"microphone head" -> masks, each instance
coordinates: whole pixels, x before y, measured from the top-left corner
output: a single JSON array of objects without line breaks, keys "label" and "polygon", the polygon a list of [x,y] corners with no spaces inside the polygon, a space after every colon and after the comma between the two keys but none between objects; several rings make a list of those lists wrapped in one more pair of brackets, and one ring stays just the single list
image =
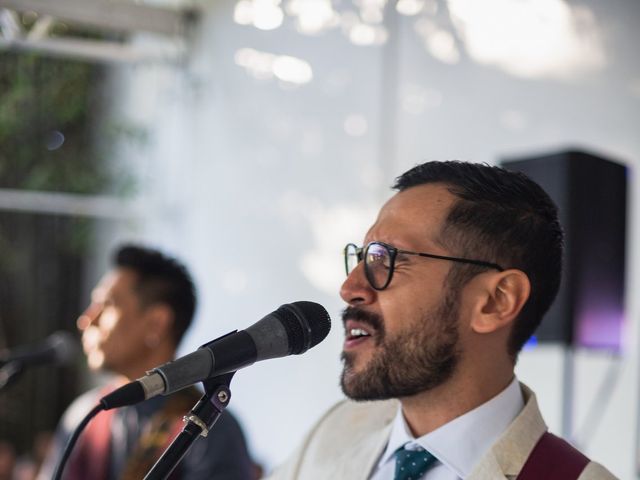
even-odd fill
[{"label": "microphone head", "polygon": [[57,331],[38,343],[29,345],[19,346],[11,350],[0,352],[0,365],[11,363],[16,363],[24,366],[28,366],[44,364],[63,365],[69,364],[79,355],[80,351],[78,342],[71,333],[64,331]]},{"label": "microphone head", "polygon": [[330,330],[330,319],[326,310],[319,304],[306,301],[301,301],[283,305],[276,310],[245,330],[255,346],[256,354],[254,361],[283,357],[293,354],[300,354],[305,352],[310,348],[316,345],[326,337]]},{"label": "microphone head", "polygon": [[75,336],[69,332],[65,331],[57,331],[50,335],[45,341],[50,349],[52,363],[58,365],[69,365],[79,356],[80,352],[79,344]]},{"label": "microphone head", "polygon": [[285,304],[278,308],[272,315],[276,316],[281,322],[287,334],[289,345],[289,354],[300,354],[305,352],[319,343],[327,336],[331,328],[331,321],[328,313],[324,307],[316,303],[307,301],[299,301],[288,304]]}]

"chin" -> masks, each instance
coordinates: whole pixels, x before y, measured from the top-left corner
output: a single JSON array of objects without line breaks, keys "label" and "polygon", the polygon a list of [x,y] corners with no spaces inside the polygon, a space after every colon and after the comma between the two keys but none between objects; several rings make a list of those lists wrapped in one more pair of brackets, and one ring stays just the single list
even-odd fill
[{"label": "chin", "polygon": [[92,352],[87,354],[87,363],[90,370],[96,371],[100,370],[104,368],[105,360],[104,354],[101,352]]},{"label": "chin", "polygon": [[363,381],[362,376],[363,374],[356,372],[353,367],[345,367],[340,377],[340,386],[345,396],[355,401],[377,399],[375,395],[372,396],[372,392],[369,391],[370,389],[366,381]]}]

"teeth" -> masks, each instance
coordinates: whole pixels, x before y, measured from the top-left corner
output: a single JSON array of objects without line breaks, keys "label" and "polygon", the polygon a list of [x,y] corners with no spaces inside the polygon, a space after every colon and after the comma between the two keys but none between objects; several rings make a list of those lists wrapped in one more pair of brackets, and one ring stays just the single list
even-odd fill
[{"label": "teeth", "polygon": [[365,336],[369,336],[369,334],[364,330],[360,328],[351,328],[349,332],[350,336],[355,337]]}]

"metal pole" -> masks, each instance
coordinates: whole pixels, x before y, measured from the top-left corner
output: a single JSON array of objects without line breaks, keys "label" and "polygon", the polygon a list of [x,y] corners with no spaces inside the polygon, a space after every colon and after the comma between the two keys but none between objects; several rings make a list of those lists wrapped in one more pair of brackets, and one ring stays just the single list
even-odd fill
[{"label": "metal pole", "polygon": [[561,431],[562,437],[573,444],[573,417],[574,395],[575,374],[574,369],[574,350],[572,346],[565,346],[563,350],[563,365],[562,388],[562,404]]}]

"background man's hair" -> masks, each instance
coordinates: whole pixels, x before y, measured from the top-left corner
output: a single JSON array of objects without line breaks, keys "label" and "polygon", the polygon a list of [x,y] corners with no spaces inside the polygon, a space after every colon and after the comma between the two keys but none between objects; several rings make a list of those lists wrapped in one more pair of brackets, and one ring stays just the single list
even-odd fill
[{"label": "background man's hair", "polygon": [[167,305],[172,311],[174,315],[172,334],[176,346],[178,345],[192,321],[196,305],[196,294],[195,287],[190,275],[185,267],[175,259],[167,256],[156,250],[135,245],[123,245],[115,252],[113,262],[117,267],[132,269],[137,275],[135,290],[143,306],[147,307],[153,304],[160,303]]},{"label": "background man's hair", "polygon": [[[555,298],[561,281],[563,246],[563,232],[558,220],[557,208],[546,192],[524,174],[489,165],[456,161],[428,162],[414,167],[397,178],[393,188],[400,191],[423,184],[442,183],[458,198],[448,215],[440,235],[440,242],[452,252],[448,254],[496,263],[505,268],[516,268],[526,273],[531,283],[531,294],[515,323],[509,341],[509,352],[515,360],[519,351],[536,329]],[[454,285],[463,285],[484,268],[471,265],[454,264],[447,282]]]}]

